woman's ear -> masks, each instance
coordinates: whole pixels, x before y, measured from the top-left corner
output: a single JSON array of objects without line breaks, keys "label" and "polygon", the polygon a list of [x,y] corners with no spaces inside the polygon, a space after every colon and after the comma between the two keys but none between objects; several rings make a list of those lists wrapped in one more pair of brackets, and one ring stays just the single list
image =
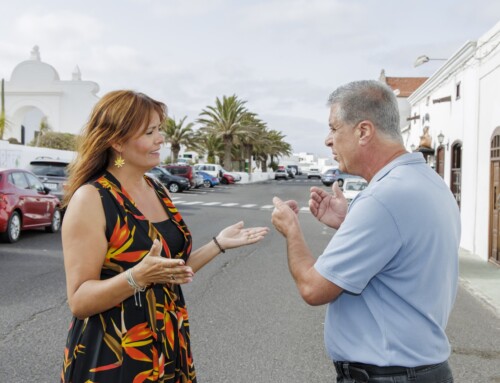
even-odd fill
[{"label": "woman's ear", "polygon": [[113,143],[112,145],[111,143],[111,148],[118,152],[119,153],[123,152],[122,151],[122,144],[117,143]]}]

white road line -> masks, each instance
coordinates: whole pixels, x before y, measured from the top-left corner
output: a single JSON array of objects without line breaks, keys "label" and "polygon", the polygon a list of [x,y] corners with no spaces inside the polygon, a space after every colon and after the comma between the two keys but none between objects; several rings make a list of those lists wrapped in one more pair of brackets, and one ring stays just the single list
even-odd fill
[{"label": "white road line", "polygon": [[253,207],[258,205],[255,204],[247,204],[245,205],[240,206],[243,208],[248,208]]},{"label": "white road line", "polygon": [[239,205],[239,203],[227,203],[225,204],[220,205],[226,207],[227,207]]},{"label": "white road line", "polygon": [[303,207],[299,209],[301,210],[299,211],[309,211],[309,207]]},{"label": "white road line", "polygon": [[222,203],[220,202],[207,202],[209,203],[205,203],[204,206],[209,206],[218,205]]},{"label": "white road line", "polygon": [[[184,205],[192,205],[203,204],[203,202],[201,201],[194,201],[190,202],[186,202],[182,204]],[[179,203],[178,201],[177,203]]]},{"label": "white road line", "polygon": [[274,205],[265,205],[261,206],[261,209],[269,209],[274,208]]}]

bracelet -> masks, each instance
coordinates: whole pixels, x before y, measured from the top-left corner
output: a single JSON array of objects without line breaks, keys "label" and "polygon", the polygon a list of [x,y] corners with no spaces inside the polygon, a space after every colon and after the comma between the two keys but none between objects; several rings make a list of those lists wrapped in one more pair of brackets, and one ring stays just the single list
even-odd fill
[{"label": "bracelet", "polygon": [[137,284],[132,275],[132,268],[128,268],[125,273],[126,279],[128,283],[134,290],[134,296],[135,306],[143,307],[142,306],[141,297],[140,292],[144,292],[146,290],[146,286],[141,286]]},{"label": "bracelet", "polygon": [[222,247],[217,240],[216,237],[213,237],[213,240],[216,245],[222,253],[225,253],[225,249],[222,248]]}]

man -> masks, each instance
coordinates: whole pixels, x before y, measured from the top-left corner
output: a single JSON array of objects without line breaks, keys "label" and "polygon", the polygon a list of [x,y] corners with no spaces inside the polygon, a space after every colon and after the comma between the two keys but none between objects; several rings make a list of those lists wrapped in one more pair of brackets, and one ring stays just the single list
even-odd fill
[{"label": "man", "polygon": [[312,187],[309,204],[311,212],[321,223],[338,230],[317,261],[307,246],[299,224],[297,202],[274,199],[273,224],[286,239],[289,268],[303,299],[310,305],[328,304],[325,323],[325,345],[337,371],[337,382],[452,382],[452,374],[447,361],[451,351],[445,329],[456,296],[458,272],[458,250],[460,239],[460,220],[458,206],[446,184],[426,163],[421,153],[408,153],[404,147],[399,127],[399,116],[396,98],[390,88],[376,81],[359,81],[342,86],[331,94],[329,101],[331,107],[329,121],[330,130],[325,143],[332,151],[341,171],[364,177],[370,185],[352,201],[349,207],[338,185],[332,185],[332,195],[319,187]]}]

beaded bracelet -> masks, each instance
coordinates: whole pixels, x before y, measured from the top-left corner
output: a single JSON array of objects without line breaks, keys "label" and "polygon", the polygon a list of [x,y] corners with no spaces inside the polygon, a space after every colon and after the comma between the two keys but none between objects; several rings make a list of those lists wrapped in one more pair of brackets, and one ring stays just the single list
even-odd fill
[{"label": "beaded bracelet", "polygon": [[223,253],[225,253],[225,249],[222,248],[222,247],[217,240],[216,237],[213,237],[213,240],[216,245],[220,250]]},{"label": "beaded bracelet", "polygon": [[142,306],[141,297],[140,293],[145,291],[146,290],[146,286],[141,286],[137,284],[132,275],[132,268],[130,268],[126,270],[125,275],[128,283],[134,290],[134,296],[135,306],[143,307]]}]

